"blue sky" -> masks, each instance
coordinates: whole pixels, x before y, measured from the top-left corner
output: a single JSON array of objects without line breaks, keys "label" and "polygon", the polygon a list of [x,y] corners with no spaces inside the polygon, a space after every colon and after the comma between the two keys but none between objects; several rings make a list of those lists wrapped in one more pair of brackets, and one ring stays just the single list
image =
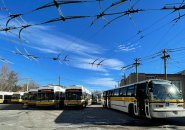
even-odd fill
[{"label": "blue sky", "polygon": [[[18,30],[14,30],[10,32],[0,32],[0,39],[1,45],[0,54],[1,58],[5,58],[12,62],[9,64],[10,68],[19,73],[20,78],[30,77],[41,85],[45,85],[50,83],[57,84],[59,75],[61,78],[61,84],[67,86],[77,84],[83,85],[92,90],[104,90],[114,87],[124,74],[128,75],[130,73],[135,72],[135,69],[125,70],[120,71],[120,67],[132,64],[135,58],[142,58],[160,51],[165,48],[172,48],[185,47],[184,39],[185,27],[183,23],[185,19],[182,17],[177,23],[169,22],[178,16],[178,12],[167,15],[173,10],[156,10],[162,8],[165,4],[182,2],[179,0],[175,0],[171,1],[167,0],[156,0],[152,2],[147,0],[132,0],[131,3],[128,1],[120,5],[110,9],[107,13],[124,11],[128,10],[129,6],[135,4],[134,9],[145,9],[145,11],[130,15],[130,17],[127,15],[113,22],[105,28],[103,28],[106,23],[106,20],[109,21],[116,16],[105,16],[105,20],[99,19],[93,26],[89,27],[94,18],[79,19],[75,19],[67,21],[62,21],[30,27],[21,32],[21,40],[15,35],[18,35]],[[52,2],[52,0],[29,0],[25,1],[19,0],[14,1],[8,0],[0,0],[1,9],[5,5],[8,10],[0,10],[0,22],[1,28],[5,27],[5,24],[8,19],[1,19],[7,17],[9,13],[14,14],[19,13],[23,13],[22,18],[12,19],[8,26],[17,26],[40,23],[51,19],[60,17],[55,7],[51,7],[30,13],[29,12],[38,7],[47,3]],[[96,16],[100,11],[100,7],[98,2],[90,2],[90,3],[63,5],[60,6],[62,12],[64,16],[73,16],[77,15],[88,16]],[[141,61],[142,65],[139,68],[139,72],[150,73],[163,73],[163,63],[160,56],[154,59],[146,61]],[[167,73],[175,73],[184,69],[184,52],[170,53],[171,57],[168,61],[168,65]],[[31,54],[39,57],[37,61],[28,59],[20,55],[17,55],[11,52],[16,50],[16,48],[26,55],[25,49]],[[62,64],[57,61],[53,61],[52,58],[57,56],[61,52],[60,58],[63,59],[67,56],[68,62]],[[102,10],[109,6],[110,4],[120,0],[108,0],[100,3]],[[102,66],[90,65],[95,59],[98,59],[97,63],[103,60]],[[141,30],[141,34],[135,35],[139,30]],[[185,13],[182,9],[179,14],[183,14]],[[140,39],[141,35],[145,38]],[[4,64],[2,61],[1,66]]]}]

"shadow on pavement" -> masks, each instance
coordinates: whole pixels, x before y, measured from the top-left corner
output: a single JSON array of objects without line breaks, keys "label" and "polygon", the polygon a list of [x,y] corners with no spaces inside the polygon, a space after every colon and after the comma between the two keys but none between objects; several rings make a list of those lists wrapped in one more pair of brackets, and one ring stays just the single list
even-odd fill
[{"label": "shadow on pavement", "polygon": [[30,107],[25,106],[22,104],[0,104],[0,110],[63,110],[63,108],[55,109],[57,108],[51,107],[42,107],[28,106]]},{"label": "shadow on pavement", "polygon": [[138,117],[132,117],[130,116],[126,113],[110,109],[108,109],[100,107],[88,107],[86,108],[81,110],[77,109],[79,110],[70,109],[72,110],[65,110],[56,118],[55,123],[59,123],[76,124],[83,124],[102,125],[112,125],[131,126],[140,126],[144,127],[153,126],[165,126],[165,128],[171,128],[177,126],[185,126],[185,118],[181,118],[165,119],[150,119]]}]

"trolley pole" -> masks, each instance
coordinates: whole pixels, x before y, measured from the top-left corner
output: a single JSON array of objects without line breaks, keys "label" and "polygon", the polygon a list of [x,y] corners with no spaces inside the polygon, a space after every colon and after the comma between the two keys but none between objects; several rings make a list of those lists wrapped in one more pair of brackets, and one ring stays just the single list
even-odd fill
[{"label": "trolley pole", "polygon": [[136,82],[138,82],[138,66],[140,65],[139,60],[137,57],[135,60],[134,66],[135,64],[136,72]]},{"label": "trolley pole", "polygon": [[163,56],[160,58],[164,60],[164,79],[167,80],[167,68],[166,64],[167,58],[171,57],[170,56],[169,53],[168,55],[166,49],[165,49],[161,52],[163,52]]}]

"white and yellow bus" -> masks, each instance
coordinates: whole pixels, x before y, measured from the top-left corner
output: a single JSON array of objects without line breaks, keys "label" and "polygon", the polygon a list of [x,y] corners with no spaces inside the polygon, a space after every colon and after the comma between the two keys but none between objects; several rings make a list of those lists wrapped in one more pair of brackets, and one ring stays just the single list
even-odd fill
[{"label": "white and yellow bus", "polygon": [[23,103],[23,96],[25,92],[13,92],[12,98],[11,99],[11,103]]},{"label": "white and yellow bus", "polygon": [[26,93],[25,93],[23,97],[25,98],[23,98],[24,106],[36,106],[38,91],[38,89],[31,89]]},{"label": "white and yellow bus", "polygon": [[184,106],[183,108],[184,103],[181,92],[180,92],[176,86],[169,81],[165,80],[148,80],[144,81],[128,85],[119,88],[108,90],[103,92],[104,101],[103,106],[106,107],[118,110],[129,113],[132,115],[139,116],[144,116],[148,118],[161,118],[180,117],[184,117],[185,115],[185,111]]},{"label": "white and yellow bus", "polygon": [[49,84],[49,86],[38,88],[38,94],[36,104],[36,106],[49,107],[51,107],[60,108],[64,106],[65,90],[66,89],[60,86],[55,86],[51,85],[51,87]]},{"label": "white and yellow bus", "polygon": [[65,99],[64,103],[65,107],[76,106],[78,106],[82,108],[86,107],[88,105],[92,104],[92,96],[91,92],[84,87],[82,86],[69,86],[71,87],[67,87],[65,93]]},{"label": "white and yellow bus", "polygon": [[11,97],[12,99],[13,92],[7,92],[1,91],[0,94],[0,104],[4,103],[7,104],[5,103],[10,103],[11,101]]}]

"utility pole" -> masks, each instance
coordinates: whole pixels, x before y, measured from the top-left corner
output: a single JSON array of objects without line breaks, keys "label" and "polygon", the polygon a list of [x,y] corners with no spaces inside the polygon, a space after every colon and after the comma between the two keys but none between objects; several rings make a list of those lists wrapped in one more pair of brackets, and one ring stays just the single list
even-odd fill
[{"label": "utility pole", "polygon": [[164,55],[160,58],[164,60],[164,79],[167,80],[167,69],[166,64],[167,58],[171,57],[170,56],[169,53],[168,55],[166,50],[165,48],[162,52],[163,54]]},{"label": "utility pole", "polygon": [[29,79],[27,79],[27,93],[29,89]]},{"label": "utility pole", "polygon": [[61,80],[59,75],[59,87],[60,85],[60,80]]},{"label": "utility pole", "polygon": [[120,86],[120,82],[118,81],[117,80],[118,84],[118,89]]},{"label": "utility pole", "polygon": [[139,60],[139,58],[137,58],[136,57],[135,62],[133,65],[135,66],[136,70],[136,82],[138,82],[138,66],[140,65]]}]

